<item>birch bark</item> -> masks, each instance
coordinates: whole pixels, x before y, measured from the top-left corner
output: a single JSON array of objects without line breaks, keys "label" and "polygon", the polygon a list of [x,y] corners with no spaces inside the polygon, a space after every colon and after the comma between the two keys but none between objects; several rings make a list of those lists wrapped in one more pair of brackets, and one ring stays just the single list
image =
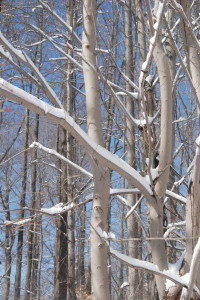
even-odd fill
[{"label": "birch bark", "polygon": [[[166,54],[163,48],[160,36],[157,40],[153,53],[158,72],[160,83],[160,90],[161,112],[160,135],[160,146],[159,153],[160,157],[159,162],[159,175],[157,181],[155,185],[156,205],[155,207],[150,206],[150,227],[151,237],[156,238],[151,241],[151,247],[153,262],[154,264],[158,265],[159,269],[162,270],[167,269],[167,258],[165,246],[165,241],[161,239],[156,239],[157,237],[162,239],[163,235],[163,202],[169,179],[169,175],[170,167],[172,159],[172,116],[173,112],[172,89],[172,81],[168,59]],[[156,276],[156,283],[159,296],[160,299],[163,299],[165,294],[165,281],[163,278]],[[155,6],[158,8],[159,1],[156,1]],[[155,16],[158,11],[154,11]]]},{"label": "birch bark", "polygon": [[[94,160],[91,155],[91,161],[93,170],[94,186],[94,191],[93,206],[91,222],[91,232],[90,236],[91,248],[91,273],[92,295],[92,299],[95,300],[110,299],[108,276],[107,263],[107,246],[102,241],[95,230],[99,226],[106,231],[107,229],[107,222],[109,202],[109,170],[104,166],[100,164],[98,160]],[[100,96],[97,72],[95,48],[96,44],[96,20],[97,12],[95,0],[83,0],[83,27],[82,44],[83,68],[86,96],[88,136],[98,144],[104,146],[101,125],[101,119]]]},{"label": "birch bark", "polygon": [[[125,8],[125,74],[129,79],[133,80],[133,55],[132,32],[132,0],[127,0]],[[129,250],[129,256],[134,258],[138,258],[138,241],[133,241],[133,237],[134,238],[138,237],[138,230],[139,230],[137,221],[134,214],[130,214],[132,215],[127,219],[127,223],[128,237],[130,239],[128,243]],[[127,117],[126,124],[127,148],[127,161],[129,165],[134,166],[135,160],[134,128],[132,123]],[[139,283],[139,275],[137,270],[128,267],[129,296],[130,300],[135,294],[136,289]],[[127,95],[125,101],[126,99],[126,108],[130,115],[134,116],[134,104],[130,96]],[[128,194],[127,199],[128,203],[132,206],[136,203],[136,196],[132,194]],[[131,85],[126,81],[126,90],[130,92],[132,91]],[[134,187],[129,181],[128,188],[132,188]]]}]

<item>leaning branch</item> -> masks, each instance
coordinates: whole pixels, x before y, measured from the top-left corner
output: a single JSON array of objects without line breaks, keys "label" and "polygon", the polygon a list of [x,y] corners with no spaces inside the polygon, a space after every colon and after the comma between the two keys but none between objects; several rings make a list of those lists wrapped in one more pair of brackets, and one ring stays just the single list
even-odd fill
[{"label": "leaning branch", "polygon": [[156,202],[153,197],[153,193],[147,181],[135,169],[130,166],[124,161],[120,159],[115,155],[111,154],[109,151],[92,141],[88,136],[77,124],[68,114],[67,112],[62,109],[56,108],[42,101],[36,97],[20,89],[4,80],[0,77],[0,94],[16,102],[33,111],[62,126],[72,134],[86,150],[91,157],[93,159],[101,163],[111,169],[114,170],[123,176],[132,183],[135,187],[139,189],[144,196],[150,201],[152,205]]}]

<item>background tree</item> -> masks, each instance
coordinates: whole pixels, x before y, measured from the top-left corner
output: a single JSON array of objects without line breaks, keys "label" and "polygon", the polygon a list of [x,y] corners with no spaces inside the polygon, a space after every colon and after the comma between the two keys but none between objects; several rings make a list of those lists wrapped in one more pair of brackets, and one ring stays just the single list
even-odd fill
[{"label": "background tree", "polygon": [[198,193],[199,187],[198,163],[199,159],[199,132],[198,57],[200,50],[198,39],[199,35],[199,6],[197,2],[177,1],[95,1],[91,0],[58,2],[38,0],[30,1],[22,0],[16,4],[11,1],[4,1],[1,6],[0,54],[1,58],[0,99],[0,129],[1,149],[0,158],[1,202],[0,215],[1,221],[0,256],[3,266],[0,275],[1,299],[72,299],[89,297],[93,299],[128,299],[132,297],[139,299],[199,299],[198,261],[199,253]]}]

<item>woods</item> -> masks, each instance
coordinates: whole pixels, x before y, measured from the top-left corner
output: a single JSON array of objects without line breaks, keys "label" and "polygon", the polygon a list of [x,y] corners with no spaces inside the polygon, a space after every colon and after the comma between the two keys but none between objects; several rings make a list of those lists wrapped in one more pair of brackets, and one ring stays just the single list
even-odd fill
[{"label": "woods", "polygon": [[199,259],[200,253],[199,226],[200,200],[199,158],[200,154],[199,121],[200,99],[200,45],[199,40],[200,6],[198,1],[136,0],[78,0],[54,1],[35,0],[5,1],[1,1],[0,63],[1,67],[0,82],[0,139],[1,143],[0,162],[0,298],[4,300],[65,300],[88,299],[96,300],[161,299],[179,300],[200,299]]}]

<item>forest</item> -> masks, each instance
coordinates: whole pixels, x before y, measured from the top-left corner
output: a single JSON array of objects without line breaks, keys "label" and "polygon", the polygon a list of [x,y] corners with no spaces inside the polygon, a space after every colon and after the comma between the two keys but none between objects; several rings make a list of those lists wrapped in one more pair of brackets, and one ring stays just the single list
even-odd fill
[{"label": "forest", "polygon": [[0,217],[0,300],[181,300],[200,299],[200,103],[200,0],[169,0],[0,0]]}]

